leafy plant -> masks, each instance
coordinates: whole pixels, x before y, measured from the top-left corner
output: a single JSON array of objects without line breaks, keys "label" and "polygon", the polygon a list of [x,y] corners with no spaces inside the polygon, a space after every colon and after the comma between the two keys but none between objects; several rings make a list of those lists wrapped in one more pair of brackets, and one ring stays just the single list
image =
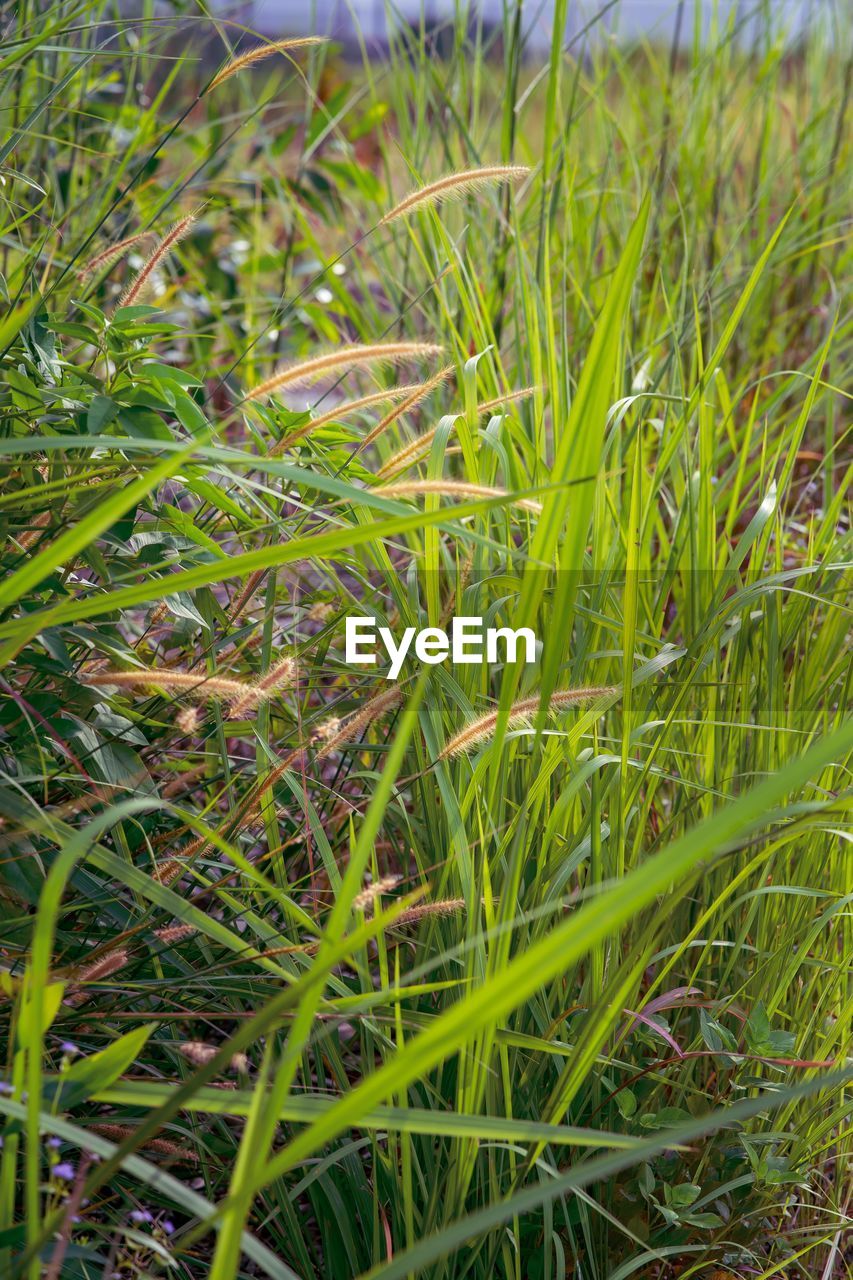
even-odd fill
[{"label": "leafy plant", "polygon": [[[756,48],[719,22],[687,52],[599,40],[596,23],[564,49],[565,4],[557,5],[548,62],[525,58],[525,14],[511,5],[498,31],[457,18],[442,32],[393,26],[387,58],[349,63],[329,41],[271,43],[194,8],[129,16],[87,0],[13,12],[0,58],[2,200],[0,710],[1,1275],[17,1277],[469,1277],[843,1275],[849,1078],[849,697],[849,319],[844,292],[849,73],[844,33],[815,24],[793,50],[763,5]],[[344,660],[344,617],[367,612],[391,631],[445,627],[454,615],[536,632],[536,661],[355,669]]]}]

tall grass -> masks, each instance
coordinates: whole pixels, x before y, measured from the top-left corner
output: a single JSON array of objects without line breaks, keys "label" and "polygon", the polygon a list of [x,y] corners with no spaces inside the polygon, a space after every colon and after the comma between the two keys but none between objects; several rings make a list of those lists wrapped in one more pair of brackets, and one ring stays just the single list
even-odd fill
[{"label": "tall grass", "polygon": [[[733,23],[675,50],[596,40],[596,26],[565,50],[559,4],[547,64],[525,60],[523,15],[510,5],[499,40],[461,12],[436,46],[426,29],[395,30],[387,60],[346,63],[328,42],[257,52],[259,37],[197,11],[120,18],[98,0],[37,8],[28,0],[11,13],[0,58],[2,215],[0,691],[2,1150],[0,1154],[0,1276],[475,1278],[842,1277],[848,1219],[850,658],[848,167],[849,31],[832,5],[792,53],[764,5],[759,47],[746,50]],[[368,612],[395,633],[472,615],[537,633],[536,664],[406,666],[397,684],[345,663],[343,618]]]}]

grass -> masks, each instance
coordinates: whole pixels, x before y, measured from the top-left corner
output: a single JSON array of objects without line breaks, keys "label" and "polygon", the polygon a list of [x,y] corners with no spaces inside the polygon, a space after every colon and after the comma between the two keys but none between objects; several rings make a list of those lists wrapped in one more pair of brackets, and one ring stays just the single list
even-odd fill
[{"label": "grass", "polygon": [[[682,51],[583,38],[564,50],[559,6],[549,58],[527,61],[514,8],[498,38],[459,17],[436,50],[427,31],[395,34],[387,59],[348,64],[327,44],[245,59],[257,38],[196,12],[120,19],[96,0],[37,9],[29,0],[12,13],[0,60],[2,199],[0,709],[0,1051],[0,1275],[54,1280],[135,1277],[583,1280],[843,1277],[849,1214],[850,476],[849,30],[831,4],[792,52],[765,4],[754,51],[721,21]],[[537,633],[536,664],[404,666],[398,683],[344,660],[344,618],[369,612],[396,635],[470,615]]]}]

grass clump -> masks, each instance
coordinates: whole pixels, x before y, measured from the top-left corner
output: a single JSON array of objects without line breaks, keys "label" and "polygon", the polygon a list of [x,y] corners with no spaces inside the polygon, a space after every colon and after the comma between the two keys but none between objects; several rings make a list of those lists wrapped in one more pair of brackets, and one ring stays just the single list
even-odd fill
[{"label": "grass clump", "polygon": [[[0,339],[0,916],[0,1276],[70,1280],[117,1276],[524,1280],[779,1276],[841,1280],[849,1218],[849,870],[850,327],[846,292],[849,49],[817,20],[792,50],[762,6],[758,51],[719,21],[682,50],[597,39],[597,24],[566,49],[559,5],[547,61],[525,59],[523,15],[511,6],[499,33],[454,21],[443,37],[394,27],[387,58],[348,64],[328,42],[239,40],[201,10],[129,19],[93,0],[79,8],[17,6],[0,55],[2,261]],[[405,665],[397,684],[379,667],[346,664],[344,619],[357,613],[392,631],[444,627],[453,615],[536,633],[535,663]]]}]

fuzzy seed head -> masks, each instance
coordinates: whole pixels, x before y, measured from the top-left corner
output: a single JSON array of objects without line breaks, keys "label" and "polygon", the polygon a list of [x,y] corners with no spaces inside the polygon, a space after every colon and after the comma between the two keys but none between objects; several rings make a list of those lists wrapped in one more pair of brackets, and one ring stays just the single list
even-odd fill
[{"label": "fuzzy seed head", "polygon": [[491,486],[483,486],[463,481],[447,480],[413,480],[385,484],[371,491],[382,497],[399,498],[411,497],[434,493],[451,497],[479,499],[500,498],[508,498],[511,503],[526,511],[541,515],[542,507],[540,503],[526,499],[513,499],[506,490]]},{"label": "fuzzy seed head", "polygon": [[353,900],[352,905],[354,910],[363,911],[370,907],[378,897],[391,891],[400,883],[401,879],[400,875],[390,875],[381,878],[365,887]]},{"label": "fuzzy seed head", "polygon": [[307,613],[308,620],[313,622],[324,623],[328,622],[335,614],[335,608],[331,603],[325,602],[316,602]]},{"label": "fuzzy seed head", "polygon": [[463,171],[448,175],[412,192],[381,219],[380,226],[428,206],[433,206],[449,199],[459,198],[486,185],[520,181],[530,175],[530,169],[524,166],[502,166],[498,165]]},{"label": "fuzzy seed head", "polygon": [[179,730],[184,736],[191,737],[196,735],[202,721],[202,717],[198,708],[194,706],[189,706],[181,709],[177,714],[175,720],[176,725]]},{"label": "fuzzy seed head", "polygon": [[230,704],[228,711],[229,719],[239,719],[272,697],[284,687],[292,684],[296,673],[296,663],[292,658],[286,657],[272,667],[268,672],[252,685],[248,685],[242,694]]},{"label": "fuzzy seed head", "polygon": [[[495,710],[473,721],[449,740],[437,759],[442,760],[458,756],[492,735],[497,724],[499,713]],[[569,706],[577,705],[617,693],[617,688],[610,686],[602,686],[562,690],[551,694],[548,705],[549,711],[554,712]],[[517,701],[509,710],[508,725],[512,727],[525,723],[539,711],[541,698],[536,696]]]},{"label": "fuzzy seed head", "polygon": [[337,717],[330,717],[324,721],[314,730],[313,737],[316,742],[326,743],[337,736],[340,731],[341,725],[341,720]]},{"label": "fuzzy seed head", "polygon": [[394,927],[404,924],[412,924],[431,916],[450,916],[466,910],[466,900],[462,898],[437,901],[438,902],[420,904],[403,911],[394,922]]},{"label": "fuzzy seed head", "polygon": [[215,1057],[218,1051],[216,1047],[205,1042],[199,1041],[181,1042],[177,1047],[182,1056],[194,1065],[199,1066],[205,1065]]},{"label": "fuzzy seed head", "polygon": [[224,698],[233,700],[244,694],[254,686],[235,679],[186,671],[160,670],[138,670],[120,671],[97,669],[81,673],[86,682],[98,686],[157,688],[168,692],[183,693],[190,697],[205,700]]},{"label": "fuzzy seed head", "polygon": [[45,510],[33,517],[27,530],[16,537],[19,548],[28,550],[40,539],[45,529],[51,522],[51,510]]},{"label": "fuzzy seed head", "polygon": [[154,931],[158,940],[167,946],[173,945],[191,936],[195,935],[198,931],[195,925],[184,923],[177,923],[172,925],[159,928]]},{"label": "fuzzy seed head", "polygon": [[336,374],[346,370],[370,367],[377,364],[397,363],[406,360],[432,357],[441,353],[441,347],[434,344],[407,342],[390,342],[367,345],[356,345],[346,346],[302,362],[285,367],[247,393],[246,400],[253,401],[282,390],[316,380],[329,373]]},{"label": "fuzzy seed head", "polygon": [[400,417],[414,408],[451,375],[453,367],[447,366],[425,382],[416,387],[406,399],[387,414],[364,438],[361,442],[359,448],[363,449],[373,442],[386,431],[389,426]]},{"label": "fuzzy seed head", "polygon": [[286,55],[299,49],[325,43],[324,38],[315,36],[279,40],[259,45],[228,62],[217,74],[208,86],[208,93],[225,81],[246,68],[252,66],[276,53]]},{"label": "fuzzy seed head", "polygon": [[158,266],[189,231],[196,219],[196,213],[190,213],[174,225],[158,243],[143,265],[138,274],[123,292],[118,303],[119,308],[130,306],[137,302],[150,282],[151,276]]},{"label": "fuzzy seed head", "polygon": [[127,964],[129,956],[127,949],[119,949],[103,956],[78,971],[75,976],[75,983],[94,982],[107,977],[121,969]]},{"label": "fuzzy seed head", "polygon": [[164,886],[169,886],[182,875],[186,864],[180,859],[172,858],[162,860],[155,863],[152,872],[153,879]]},{"label": "fuzzy seed head", "polygon": [[398,705],[402,695],[399,686],[393,686],[368,701],[361,709],[350,716],[341,724],[336,733],[329,735],[317,755],[318,760],[325,758],[345,742],[354,740],[362,730],[388,710]]},{"label": "fuzzy seed head", "polygon": [[78,269],[78,278],[83,279],[103,268],[113,265],[126,255],[131,248],[143,240],[150,237],[152,233],[148,231],[140,231],[117,242],[100,252]]}]

